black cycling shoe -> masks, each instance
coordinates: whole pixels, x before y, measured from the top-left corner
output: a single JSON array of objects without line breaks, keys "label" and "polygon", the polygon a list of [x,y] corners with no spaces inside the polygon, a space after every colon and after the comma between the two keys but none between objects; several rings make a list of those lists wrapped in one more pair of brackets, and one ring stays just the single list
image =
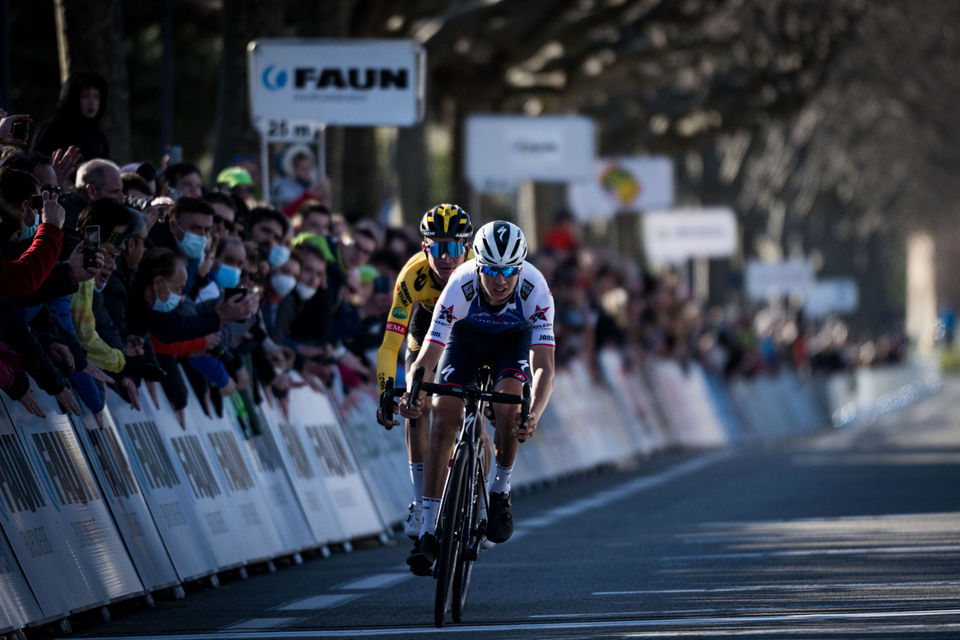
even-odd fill
[{"label": "black cycling shoe", "polygon": [[436,537],[432,534],[426,533],[415,542],[413,550],[406,560],[412,573],[419,576],[428,576],[432,575],[431,569],[439,549],[439,543]]},{"label": "black cycling shoe", "polygon": [[491,492],[490,496],[489,517],[486,529],[486,536],[491,542],[498,543],[504,542],[511,537],[513,530],[512,510],[509,493],[501,493]]}]

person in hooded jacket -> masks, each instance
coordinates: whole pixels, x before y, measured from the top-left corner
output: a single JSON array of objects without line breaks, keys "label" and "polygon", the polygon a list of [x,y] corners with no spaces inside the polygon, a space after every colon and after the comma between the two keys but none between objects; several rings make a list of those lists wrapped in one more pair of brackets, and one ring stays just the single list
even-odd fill
[{"label": "person in hooded jacket", "polygon": [[58,149],[67,149],[71,146],[77,146],[84,160],[96,158],[109,158],[110,152],[109,141],[100,127],[100,122],[106,109],[108,90],[106,80],[100,75],[90,71],[77,71],[72,74],[62,86],[56,114],[38,128],[33,141],[33,150],[49,155]]}]

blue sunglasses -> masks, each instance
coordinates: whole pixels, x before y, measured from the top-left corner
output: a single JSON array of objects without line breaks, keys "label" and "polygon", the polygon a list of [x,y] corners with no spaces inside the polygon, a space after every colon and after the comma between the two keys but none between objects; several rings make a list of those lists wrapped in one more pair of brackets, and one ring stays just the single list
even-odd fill
[{"label": "blue sunglasses", "polygon": [[519,272],[520,268],[517,266],[501,267],[486,265],[481,265],[480,270],[482,274],[495,278],[500,275],[502,275],[506,278],[511,277]]},{"label": "blue sunglasses", "polygon": [[463,242],[453,241],[440,241],[427,244],[426,248],[433,257],[440,258],[445,253],[453,259],[462,255],[466,252],[466,247]]}]

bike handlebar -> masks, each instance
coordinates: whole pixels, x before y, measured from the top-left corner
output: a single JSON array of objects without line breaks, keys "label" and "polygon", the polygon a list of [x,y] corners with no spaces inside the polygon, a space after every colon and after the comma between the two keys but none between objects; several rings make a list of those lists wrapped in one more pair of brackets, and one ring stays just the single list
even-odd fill
[{"label": "bike handlebar", "polygon": [[[510,394],[493,391],[482,390],[473,385],[463,387],[450,385],[444,385],[423,381],[424,370],[422,366],[417,368],[412,379],[410,392],[406,405],[407,409],[411,408],[419,392],[456,397],[466,400],[474,399],[487,401],[500,404],[516,404],[521,406],[521,415],[520,424],[524,424],[529,416],[531,400],[529,383],[524,383],[522,395]],[[385,382],[384,391],[381,395],[380,402],[381,413],[387,421],[391,421],[393,417],[395,404],[392,398],[402,396],[407,390],[402,387],[394,387],[394,378],[388,378]],[[518,439],[522,443],[526,439]]]}]

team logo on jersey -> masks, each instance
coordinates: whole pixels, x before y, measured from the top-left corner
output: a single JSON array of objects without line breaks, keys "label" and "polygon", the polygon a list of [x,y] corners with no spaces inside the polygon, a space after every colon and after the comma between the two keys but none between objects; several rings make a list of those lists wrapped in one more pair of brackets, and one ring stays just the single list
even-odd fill
[{"label": "team logo on jersey", "polygon": [[416,291],[421,291],[427,282],[427,273],[422,267],[418,272],[413,284]]},{"label": "team logo on jersey", "polygon": [[523,300],[527,300],[528,297],[534,287],[534,284],[528,280],[524,279],[520,289],[520,295]]},{"label": "team logo on jersey", "polygon": [[402,336],[406,334],[406,327],[401,324],[392,322],[386,322],[386,331],[394,332]]},{"label": "team logo on jersey", "polygon": [[403,320],[408,318],[408,314],[406,310],[401,307],[394,307],[391,312],[392,317]]},{"label": "team logo on jersey", "polygon": [[474,284],[471,280],[461,286],[463,292],[465,296],[466,301],[471,301],[475,294]]},{"label": "team logo on jersey", "polygon": [[401,282],[398,287],[399,299],[401,303],[405,306],[411,306],[413,301],[407,286],[406,282]]},{"label": "team logo on jersey", "polygon": [[448,307],[440,305],[441,309],[439,316],[439,320],[451,324],[457,319],[453,312],[454,310],[454,305],[451,305]]},{"label": "team logo on jersey", "polygon": [[542,321],[547,321],[546,313],[551,307],[542,308],[537,305],[535,311],[529,318],[530,322]]}]

